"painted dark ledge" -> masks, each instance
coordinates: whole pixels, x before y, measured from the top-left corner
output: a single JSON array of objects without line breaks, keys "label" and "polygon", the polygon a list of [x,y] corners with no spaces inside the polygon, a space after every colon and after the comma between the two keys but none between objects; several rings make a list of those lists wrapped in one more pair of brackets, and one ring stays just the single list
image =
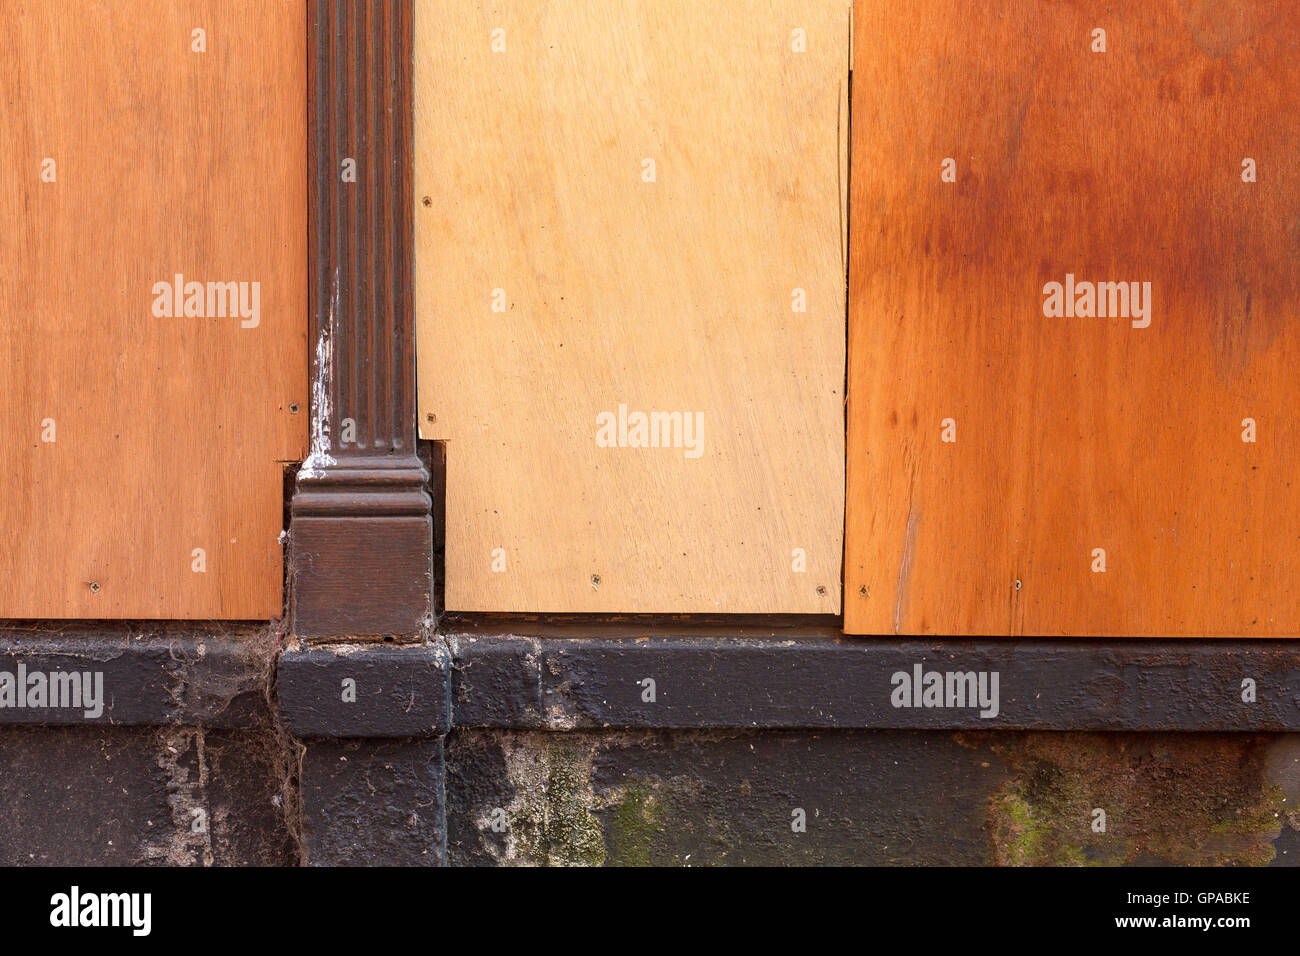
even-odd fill
[{"label": "painted dark ledge", "polygon": [[[1263,732],[1300,729],[1300,648],[1285,641],[1089,640],[920,640],[845,638],[832,629],[746,630],[746,636],[710,629],[651,638],[624,624],[620,636],[591,636],[575,625],[569,637],[557,629],[475,630],[446,636],[453,655],[454,726],[463,727],[544,728],[991,729],[1130,731],[1146,730]],[[999,673],[998,716],[982,718],[978,708],[893,707],[894,673],[913,673],[918,664],[923,671]],[[1256,702],[1243,702],[1243,679],[1255,681]],[[655,702],[643,701],[646,677],[655,680]]]},{"label": "painted dark ledge", "polygon": [[354,643],[328,645],[310,644],[285,650],[279,659],[277,689],[281,718],[288,731],[299,738],[411,738],[443,736],[451,727],[450,692],[450,657],[441,641],[418,644]]},{"label": "painted dark ledge", "polygon": [[[844,638],[831,628],[798,628],[519,624],[508,626],[459,626],[442,640],[416,644],[362,643],[286,648],[278,662],[278,702],[285,727],[301,738],[405,738],[441,736],[454,726],[560,730],[587,728],[945,729],[1142,730],[1266,732],[1300,730],[1300,647],[1287,641],[917,640]],[[78,709],[0,707],[0,724],[253,727],[266,721],[266,683],[277,638],[265,627],[140,625],[5,626],[0,632],[0,671],[98,671],[104,674],[104,714],[89,719]],[[985,719],[974,709],[892,707],[893,675],[919,666],[925,671],[999,672],[998,716]],[[1243,679],[1255,680],[1256,703],[1242,702]],[[345,678],[356,681],[356,703],[342,700]],[[646,677],[655,679],[655,702],[643,701]]]},{"label": "painted dark ledge", "polygon": [[27,673],[73,672],[103,675],[103,711],[99,717],[87,717],[83,708],[0,706],[0,725],[47,725],[154,726],[195,725],[213,728],[242,729],[265,724],[269,717],[266,684],[275,650],[275,636],[269,628],[213,624],[204,626],[115,623],[106,625],[72,624],[65,626],[23,625],[0,627],[0,670],[16,676],[20,663]]}]

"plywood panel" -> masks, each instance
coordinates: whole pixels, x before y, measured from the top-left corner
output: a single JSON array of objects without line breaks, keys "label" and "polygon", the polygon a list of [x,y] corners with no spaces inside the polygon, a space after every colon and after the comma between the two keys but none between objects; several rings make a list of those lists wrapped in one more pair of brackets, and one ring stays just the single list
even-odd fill
[{"label": "plywood panel", "polygon": [[[0,618],[269,618],[282,607],[282,462],[304,454],[306,406],[305,9],[302,1],[266,3],[135,0],[100,4],[6,0],[0,14],[0,325]],[[174,284],[177,274],[204,287],[186,315],[190,288],[176,310],[155,286]],[[208,283],[246,283],[243,311],[224,306]]]},{"label": "plywood panel", "polygon": [[[421,435],[447,442],[446,605],[453,610],[684,612],[839,612],[843,508],[844,248],[849,7],[839,0],[698,3],[687,0],[537,0],[508,5],[452,0],[416,4],[415,136],[417,354]],[[640,447],[637,414],[674,413],[657,447]]]},{"label": "plywood panel", "polygon": [[[846,629],[856,633],[1107,635],[1293,635],[1300,632],[1300,507],[1296,376],[1300,351],[1300,25],[1293,4],[1265,0],[1101,2],[858,0],[855,16]],[[1146,315],[1121,315],[1119,296],[1103,318],[1086,306],[1083,282],[1151,283]],[[1079,309],[1058,316],[1049,283],[1073,281]],[[941,175],[948,157],[956,161],[953,182]],[[956,441],[943,441],[950,418]]]}]

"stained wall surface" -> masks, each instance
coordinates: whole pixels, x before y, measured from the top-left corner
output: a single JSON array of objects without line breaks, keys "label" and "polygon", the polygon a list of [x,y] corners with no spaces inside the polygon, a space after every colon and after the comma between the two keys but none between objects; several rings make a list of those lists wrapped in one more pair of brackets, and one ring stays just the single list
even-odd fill
[{"label": "stained wall surface", "polygon": [[1300,497],[1295,486],[1300,436],[1296,373],[1300,351],[1300,23],[1290,3],[971,1],[958,17],[944,0],[858,0],[855,13],[845,629],[857,634],[1266,636],[1300,634]]}]

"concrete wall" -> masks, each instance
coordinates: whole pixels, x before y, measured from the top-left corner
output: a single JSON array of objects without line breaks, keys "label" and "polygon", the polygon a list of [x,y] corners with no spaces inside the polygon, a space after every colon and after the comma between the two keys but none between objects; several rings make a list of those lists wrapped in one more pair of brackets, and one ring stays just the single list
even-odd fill
[{"label": "concrete wall", "polygon": [[[879,731],[529,732],[456,730],[447,738],[448,862],[454,865],[534,864],[543,865],[790,865],[1286,864],[1300,860],[1300,741],[1291,735]],[[1106,832],[1092,829],[1097,807],[1106,810]],[[806,832],[795,832],[792,813],[805,810]]]},{"label": "concrete wall", "polygon": [[[1300,739],[1295,734],[1300,668],[1281,642],[1204,644],[848,641],[825,629],[664,625],[460,625],[458,630],[413,644],[298,645],[261,628],[8,630],[0,640],[0,669],[100,669],[107,697],[104,713],[0,709],[0,863],[22,864],[326,865],[340,863],[427,865],[1059,864],[1288,864],[1300,858]],[[996,718],[967,709],[893,707],[891,678],[914,662],[926,668],[999,672],[1001,697]]]}]

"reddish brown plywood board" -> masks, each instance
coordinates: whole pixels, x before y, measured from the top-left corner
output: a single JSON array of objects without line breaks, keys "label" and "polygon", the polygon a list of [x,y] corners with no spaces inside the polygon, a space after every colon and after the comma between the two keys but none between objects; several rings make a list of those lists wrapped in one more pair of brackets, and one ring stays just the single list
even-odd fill
[{"label": "reddish brown plywood board", "polygon": [[[864,634],[1265,636],[1300,634],[1300,416],[1296,401],[1300,346],[1300,17],[1290,2],[1175,0],[1094,3],[857,0],[855,8],[850,260],[848,462],[845,629]],[[1149,313],[1122,317],[1118,295],[1107,317],[1057,314],[1051,284],[1069,275],[1077,282],[1150,282]]]},{"label": "reddish brown plywood board", "polygon": [[[10,1],[0,13],[0,326],[0,618],[270,618],[282,608],[282,477],[284,463],[303,456],[307,413],[305,8],[302,1],[261,3],[136,0],[95,4]],[[159,291],[179,275],[204,287],[187,316],[185,284],[179,309]],[[220,302],[228,282],[245,284],[242,312]]]},{"label": "reddish brown plywood board", "polygon": [[844,247],[850,6],[841,0],[739,0],[715,5],[686,0],[534,0],[504,6],[473,0],[428,0],[415,6],[415,277],[419,406],[421,437],[446,442],[446,605],[450,610],[560,612],[838,613],[840,605],[844,483]]}]

